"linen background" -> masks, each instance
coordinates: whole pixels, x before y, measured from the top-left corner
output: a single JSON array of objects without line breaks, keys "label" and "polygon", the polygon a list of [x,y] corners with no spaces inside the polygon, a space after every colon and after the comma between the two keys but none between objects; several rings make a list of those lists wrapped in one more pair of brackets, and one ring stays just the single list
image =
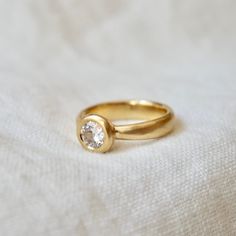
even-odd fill
[{"label": "linen background", "polygon": [[[157,0],[34,0],[0,0],[0,235],[9,236],[46,235],[50,236],[79,235],[111,236],[128,235],[142,236],[157,235],[209,235],[236,235],[236,71],[235,67],[236,39],[236,2],[232,0],[167,0],[163,1]],[[78,112],[85,107],[99,102],[132,98],[153,100],[168,104],[174,109],[177,118],[176,131],[163,139],[145,142],[117,142],[113,151],[104,155],[92,154],[83,150],[76,140],[75,129],[75,119]]]}]

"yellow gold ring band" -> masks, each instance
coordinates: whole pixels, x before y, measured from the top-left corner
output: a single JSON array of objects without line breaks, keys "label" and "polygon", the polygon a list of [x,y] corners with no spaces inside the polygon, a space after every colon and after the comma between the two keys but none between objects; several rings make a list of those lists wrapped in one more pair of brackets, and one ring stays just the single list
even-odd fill
[{"label": "yellow gold ring band", "polygon": [[[95,152],[106,152],[110,150],[113,144],[115,139],[126,140],[138,140],[155,139],[163,136],[171,132],[174,126],[174,114],[172,110],[169,106],[159,103],[143,100],[131,100],[129,101],[121,101],[104,103],[93,106],[82,111],[77,118],[77,136],[82,146],[87,150]],[[139,120],[137,123],[117,125],[113,123],[120,120]]]}]

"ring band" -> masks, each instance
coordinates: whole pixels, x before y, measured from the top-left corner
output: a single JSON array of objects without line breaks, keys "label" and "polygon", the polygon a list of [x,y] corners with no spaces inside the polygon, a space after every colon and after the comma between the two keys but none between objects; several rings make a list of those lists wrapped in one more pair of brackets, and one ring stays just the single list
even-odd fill
[{"label": "ring band", "polygon": [[[113,144],[115,139],[126,140],[138,140],[155,139],[163,136],[171,132],[174,126],[174,114],[172,110],[169,106],[159,103],[142,100],[131,100],[129,101],[123,101],[103,103],[87,108],[80,113],[77,118],[77,135],[80,142],[85,149],[94,152],[106,152],[110,150]],[[118,120],[139,120],[139,122],[130,124],[115,125],[113,122]]]}]

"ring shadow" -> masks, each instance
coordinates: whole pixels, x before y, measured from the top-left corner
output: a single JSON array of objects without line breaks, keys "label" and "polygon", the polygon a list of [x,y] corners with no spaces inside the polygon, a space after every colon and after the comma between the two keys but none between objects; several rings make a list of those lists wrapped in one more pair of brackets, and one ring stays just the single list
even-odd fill
[{"label": "ring shadow", "polygon": [[[140,146],[148,146],[152,144],[161,138],[165,138],[166,137],[164,136],[156,139],[148,140],[139,140],[135,141],[129,140],[125,140],[125,143],[124,140],[117,140],[114,145],[113,148],[113,153],[118,153],[126,151],[134,148]],[[183,123],[180,119],[177,118],[175,122],[175,126],[173,131],[165,136],[171,136],[174,136],[178,135],[184,131],[185,129],[185,127]]]}]

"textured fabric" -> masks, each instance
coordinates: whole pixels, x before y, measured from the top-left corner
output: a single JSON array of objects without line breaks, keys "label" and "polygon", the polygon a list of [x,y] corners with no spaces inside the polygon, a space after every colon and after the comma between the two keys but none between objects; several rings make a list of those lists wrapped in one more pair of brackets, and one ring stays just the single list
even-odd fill
[{"label": "textured fabric", "polygon": [[[236,235],[236,71],[235,65],[236,42],[236,2],[232,0],[164,0],[112,0],[14,0],[8,1],[0,0],[0,235],[9,236],[112,236],[128,235],[147,236],[151,235],[231,236]],[[75,119],[78,112],[85,107],[99,102],[130,98],[147,99],[167,103],[174,109],[177,119],[176,131],[163,139],[140,142],[117,142],[113,151],[105,155],[93,154],[84,151],[78,143],[75,134]]]}]

